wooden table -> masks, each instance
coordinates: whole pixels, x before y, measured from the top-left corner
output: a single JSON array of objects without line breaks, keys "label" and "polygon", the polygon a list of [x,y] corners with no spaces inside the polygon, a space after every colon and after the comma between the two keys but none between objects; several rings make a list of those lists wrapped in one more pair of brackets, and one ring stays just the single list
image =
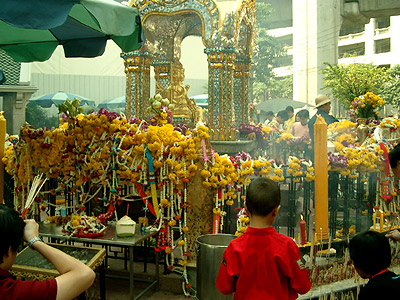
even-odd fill
[{"label": "wooden table", "polygon": [[154,279],[147,288],[142,291],[134,298],[134,273],[133,268],[134,246],[139,244],[144,241],[157,234],[157,231],[148,231],[142,232],[137,224],[136,226],[135,234],[131,237],[118,237],[116,234],[115,223],[110,223],[107,227],[106,233],[98,237],[92,238],[70,237],[61,232],[63,226],[57,226],[54,224],[49,224],[39,223],[39,233],[42,237],[46,237],[51,239],[66,240],[91,244],[96,244],[104,246],[112,246],[128,248],[129,252],[129,274],[130,292],[129,299],[134,300],[138,299],[154,286],[155,286],[158,291],[159,275],[159,270],[158,253],[155,254],[156,266],[156,273]]},{"label": "wooden table", "polygon": [[[59,276],[60,274],[48,260],[43,257],[40,253],[28,247],[26,247],[18,254],[12,267],[11,272],[18,278],[23,278],[43,280]],[[100,295],[102,299],[105,299],[104,270],[103,261],[106,255],[105,249],[99,248],[86,247],[71,245],[65,245],[49,243],[49,245],[60,250],[65,253],[77,259],[85,264],[93,270],[100,266],[100,276],[104,279],[100,278]]]}]

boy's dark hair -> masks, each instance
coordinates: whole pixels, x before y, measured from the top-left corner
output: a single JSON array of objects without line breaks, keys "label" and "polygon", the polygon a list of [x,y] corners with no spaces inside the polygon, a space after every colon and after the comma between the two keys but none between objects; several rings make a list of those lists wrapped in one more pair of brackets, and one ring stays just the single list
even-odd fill
[{"label": "boy's dark hair", "polygon": [[297,116],[300,118],[309,118],[309,114],[308,110],[304,109],[301,110],[297,112]]},{"label": "boy's dark hair", "polygon": [[246,193],[246,203],[247,209],[251,215],[266,216],[275,208],[280,205],[281,196],[280,193],[280,189],[277,183],[267,178],[258,178],[251,181]]},{"label": "boy's dark hair", "polygon": [[267,111],[266,114],[266,116],[274,116],[274,115],[273,111]]},{"label": "boy's dark hair", "polygon": [[291,106],[287,106],[285,110],[288,112],[290,112],[294,113],[294,108]]},{"label": "boy's dark hair", "polygon": [[18,214],[18,213],[5,205],[0,204],[0,234],[2,241],[0,244],[0,263],[4,262],[3,261],[3,256],[7,254],[11,245],[11,251],[16,252],[21,243],[22,243],[25,223]]},{"label": "boy's dark hair", "polygon": [[280,110],[277,114],[278,117],[280,117],[285,121],[287,121],[289,118],[289,116],[286,110],[282,110],[281,112]]},{"label": "boy's dark hair", "polygon": [[397,161],[399,161],[400,159],[400,144],[397,144],[389,153],[389,159],[390,165],[392,168],[396,168],[397,166]]},{"label": "boy's dark hair", "polygon": [[374,231],[367,231],[358,234],[351,239],[349,245],[350,258],[353,260],[354,266],[360,269],[367,274],[371,276],[376,274],[381,271],[389,267],[391,263],[391,250],[390,245],[388,239],[384,235]]}]

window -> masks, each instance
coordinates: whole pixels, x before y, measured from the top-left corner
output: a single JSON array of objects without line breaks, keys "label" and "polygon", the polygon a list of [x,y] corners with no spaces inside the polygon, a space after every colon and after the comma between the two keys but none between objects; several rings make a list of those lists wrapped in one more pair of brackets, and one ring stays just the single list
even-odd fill
[{"label": "window", "polygon": [[390,52],[390,38],[388,38],[386,39],[376,40],[375,43],[375,53],[383,53]]},{"label": "window", "polygon": [[360,56],[365,55],[365,43],[363,42],[364,43],[350,44],[352,45],[340,46],[339,49],[339,58],[342,58],[352,56]]},{"label": "window", "polygon": [[346,36],[346,35],[359,33],[365,31],[365,25],[363,24],[357,24],[357,25],[341,27],[341,29],[339,35],[340,36]]},{"label": "window", "polygon": [[390,17],[383,17],[381,18],[376,18],[375,21],[375,25],[376,29],[380,29],[389,27],[390,25]]}]

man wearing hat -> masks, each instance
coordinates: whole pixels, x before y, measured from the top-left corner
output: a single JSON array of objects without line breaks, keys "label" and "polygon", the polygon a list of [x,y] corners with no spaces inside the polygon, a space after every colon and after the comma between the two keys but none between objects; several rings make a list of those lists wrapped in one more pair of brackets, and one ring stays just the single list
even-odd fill
[{"label": "man wearing hat", "polygon": [[[317,110],[316,114],[309,120],[308,124],[310,137],[312,141],[312,150],[314,147],[314,125],[316,121],[317,115],[321,115],[324,119],[327,124],[328,125],[335,122],[339,122],[336,118],[329,114],[331,107],[331,100],[325,95],[321,94],[316,97],[315,102]],[[312,155],[313,158],[313,152],[311,155]]]}]

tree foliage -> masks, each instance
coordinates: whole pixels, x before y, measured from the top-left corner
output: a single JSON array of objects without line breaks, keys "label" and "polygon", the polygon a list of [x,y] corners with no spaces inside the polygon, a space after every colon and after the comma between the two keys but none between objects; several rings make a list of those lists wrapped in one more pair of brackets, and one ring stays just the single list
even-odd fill
[{"label": "tree foliage", "polygon": [[384,100],[398,109],[400,108],[400,65],[396,65],[390,69],[388,73],[390,80],[384,84],[381,95],[383,99]]},{"label": "tree foliage", "polygon": [[[256,5],[257,11],[256,15],[257,19],[257,34],[256,43],[253,56],[253,63],[252,70],[254,78],[253,87],[253,93],[257,99],[261,99],[267,94],[271,95],[271,91],[276,87],[277,79],[272,69],[277,66],[276,59],[282,56],[286,53],[283,43],[279,39],[268,34],[268,18],[271,14],[272,10],[269,4],[261,2],[257,2]],[[280,90],[282,93],[276,98],[281,98],[284,93],[292,93],[292,86],[288,87],[285,84],[285,88],[289,88],[289,91]],[[275,89],[274,94],[279,91]]]},{"label": "tree foliage", "polygon": [[328,63],[324,64],[328,67],[321,72],[325,74],[324,83],[324,87],[327,89],[331,89],[331,94],[345,106],[348,107],[354,99],[354,98],[369,92],[380,95],[384,84],[389,81],[390,77],[386,69],[372,64],[356,63],[345,65],[332,65]]},{"label": "tree foliage", "polygon": [[280,98],[284,98],[293,99],[293,75],[289,75],[281,78],[272,78],[270,82],[271,84],[270,88],[269,89],[269,98],[273,99]]},{"label": "tree foliage", "polygon": [[58,127],[59,123],[59,119],[58,116],[49,116],[45,109],[39,106],[32,104],[28,104],[26,107],[25,114],[25,118],[26,122],[27,122],[35,128],[52,127]]}]

